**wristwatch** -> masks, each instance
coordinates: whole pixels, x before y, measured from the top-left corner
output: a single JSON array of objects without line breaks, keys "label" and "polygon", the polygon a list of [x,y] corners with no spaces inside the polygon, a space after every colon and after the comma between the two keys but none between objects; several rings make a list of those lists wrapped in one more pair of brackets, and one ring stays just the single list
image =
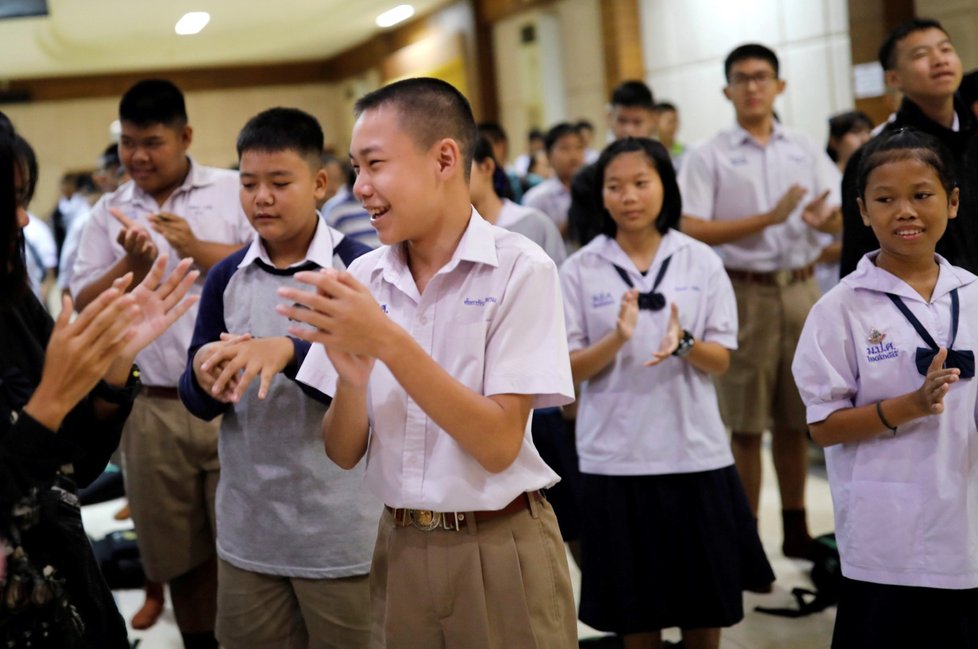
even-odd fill
[{"label": "wristwatch", "polygon": [[132,402],[137,395],[141,387],[140,376],[140,371],[138,365],[133,364],[124,386],[120,387],[113,386],[101,379],[92,392],[92,396],[115,405],[123,405]]},{"label": "wristwatch", "polygon": [[683,334],[676,348],[671,355],[682,358],[687,355],[693,347],[695,343],[693,335],[687,330],[683,330]]}]

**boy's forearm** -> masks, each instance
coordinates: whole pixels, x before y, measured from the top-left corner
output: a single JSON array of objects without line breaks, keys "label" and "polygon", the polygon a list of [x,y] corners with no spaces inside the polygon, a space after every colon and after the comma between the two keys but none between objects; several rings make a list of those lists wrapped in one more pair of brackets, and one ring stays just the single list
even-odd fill
[{"label": "boy's forearm", "polygon": [[323,419],[322,432],[326,455],[337,465],[345,469],[351,469],[356,466],[367,450],[369,423],[367,412],[367,393],[365,387],[354,387],[342,381],[338,382],[336,393]]},{"label": "boy's forearm", "polygon": [[735,242],[759,233],[776,222],[770,213],[761,213],[734,220],[710,220],[684,215],[681,219],[681,228],[684,233],[709,245],[718,245]]},{"label": "boy's forearm", "polygon": [[195,263],[201,270],[205,272],[209,270],[223,259],[232,254],[241,248],[243,244],[225,244],[207,241],[198,241],[189,249],[181,252],[186,255],[192,257]]},{"label": "boy's forearm", "polygon": [[519,453],[532,398],[526,397],[528,404],[523,414],[516,409],[505,407],[500,397],[488,397],[477,393],[460,382],[446,371],[404,331],[400,330],[396,340],[380,358],[409,395],[435,423],[451,436],[489,472],[500,472],[509,467]]}]

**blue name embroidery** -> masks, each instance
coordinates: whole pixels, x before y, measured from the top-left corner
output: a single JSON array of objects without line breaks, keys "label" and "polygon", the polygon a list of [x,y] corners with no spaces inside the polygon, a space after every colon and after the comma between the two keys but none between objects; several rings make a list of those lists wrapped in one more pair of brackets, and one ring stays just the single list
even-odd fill
[{"label": "blue name embroidery", "polygon": [[463,303],[470,306],[484,306],[490,303],[496,303],[497,301],[495,297],[486,297],[484,298],[466,298]]},{"label": "blue name embroidery", "polygon": [[599,308],[617,303],[615,299],[609,291],[592,295],[592,308]]},{"label": "blue name embroidery", "polygon": [[386,314],[389,314],[388,305],[386,304],[381,304],[380,307],[382,311]]},{"label": "blue name embroidery", "polygon": [[868,362],[875,362],[898,357],[900,352],[896,348],[893,342],[870,346],[866,348],[867,358]]}]

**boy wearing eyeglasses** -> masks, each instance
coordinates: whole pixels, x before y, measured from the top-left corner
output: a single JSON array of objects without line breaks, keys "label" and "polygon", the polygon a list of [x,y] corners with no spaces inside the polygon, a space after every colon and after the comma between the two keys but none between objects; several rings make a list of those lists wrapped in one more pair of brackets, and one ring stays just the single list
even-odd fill
[{"label": "boy wearing eyeglasses", "polygon": [[722,92],[735,108],[736,123],[686,155],[678,177],[683,201],[682,231],[718,248],[737,296],[739,322],[738,349],[731,354],[730,370],[716,381],[723,420],[733,430],[732,445],[736,464],[755,517],[758,510],[761,480],[761,434],[770,429],[783,511],[785,557],[806,557],[811,543],[806,520],[804,492],[807,468],[806,414],[791,374],[790,364],[805,317],[820,294],[814,278],[814,264],[826,242],[826,233],[838,227],[839,175],[828,156],[814,141],[783,126],[774,115],[774,103],[787,84],[780,77],[777,54],[761,44],[744,44],[733,50],[725,60],[726,85]]}]

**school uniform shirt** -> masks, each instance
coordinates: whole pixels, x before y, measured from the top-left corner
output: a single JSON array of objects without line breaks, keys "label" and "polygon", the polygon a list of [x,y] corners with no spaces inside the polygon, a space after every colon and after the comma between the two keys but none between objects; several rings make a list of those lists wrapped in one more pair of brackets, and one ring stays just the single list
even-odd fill
[{"label": "school uniform shirt", "polygon": [[831,190],[826,202],[830,205],[840,205],[839,172],[823,150],[807,137],[775,123],[768,145],[760,146],[745,129],[737,124],[686,153],[678,174],[684,214],[706,220],[735,220],[771,210],[793,184],[799,184],[808,191],[785,222],[770,226],[752,236],[716,247],[727,268],[758,272],[803,268],[814,261],[831,238],[805,224],[802,218],[803,207],[826,190]]},{"label": "school uniform shirt", "polygon": [[570,189],[565,187],[557,178],[553,177],[544,180],[527,191],[523,198],[523,205],[537,209],[545,214],[560,228],[566,224],[571,203],[571,194]]},{"label": "school uniform shirt", "polygon": [[[559,281],[553,261],[538,247],[524,237],[487,223],[474,209],[466,229],[449,262],[432,277],[423,294],[419,294],[401,245],[381,247],[352,263],[350,273],[368,288],[391,319],[405,330],[446,371],[472,391],[482,395],[515,394],[534,395],[533,408],[554,407],[572,402],[574,394],[563,320]],[[388,506],[447,511],[500,510],[522,492],[550,487],[559,480],[533,446],[528,419],[519,453],[510,467],[496,474],[487,471],[411,399],[386,366],[378,360],[373,369],[368,388],[369,441],[365,481],[371,490]],[[313,345],[296,378],[330,395],[335,394],[337,375],[320,344]]]},{"label": "school uniform shirt", "polygon": [[[971,378],[954,382],[944,400],[945,411],[901,425],[895,434],[886,432],[870,440],[833,445],[824,449],[835,513],[836,531],[845,577],[882,584],[957,589],[978,588],[978,429],[975,421],[978,380]],[[924,379],[915,366],[916,349],[928,347],[885,293],[898,295],[939,346],[950,344],[951,290],[959,289],[960,315],[954,349],[978,351],[978,283],[975,276],[939,257],[939,278],[929,303],[906,283],[874,264],[875,253],[868,254],[855,269],[812,308],[802,333],[792,367],[810,424],[822,421],[838,410],[867,405],[919,389]]]},{"label": "school uniform shirt", "polygon": [[286,336],[291,322],[274,310],[282,301],[277,292],[280,287],[303,288],[293,277],[297,271],[333,267],[342,269],[370,248],[345,237],[321,220],[303,260],[284,269],[274,266],[260,238],[218,263],[208,274],[180,387],[181,399],[191,413],[207,421],[223,414],[219,438],[221,477],[216,491],[217,551],[222,559],[241,569],[259,573],[309,579],[340,578],[368,573],[381,504],[362,488],[363,464],[351,471],[342,470],[324,455],[320,426],[330,400],[295,379],[295,373],[311,344],[292,337],[295,361],[272,380],[265,400],[257,399],[260,381],[256,378],[236,404],[220,403],[198,385],[192,366],[194,356],[203,345],[218,340],[223,332],[250,333],[256,338]]},{"label": "school uniform shirt", "polygon": [[630,288],[615,271],[615,264],[625,270],[639,292],[650,291],[665,259],[672,258],[657,291],[666,298],[666,307],[658,311],[640,309],[634,334],[607,368],[581,384],[576,433],[581,472],[606,475],[648,475],[704,471],[730,466],[733,460],[711,377],[677,356],[652,367],[641,366],[658,350],[670,320],[670,303],[677,304],[681,324],[699,341],[715,342],[729,349],[737,348],[737,310],[733,290],[719,258],[709,247],[676,230],[669,230],[663,237],[649,271],[643,277],[615,240],[601,234],[567,259],[560,272],[565,302],[565,314],[570,352],[587,348],[615,329],[623,294]]},{"label": "school uniform shirt", "polygon": [[503,199],[503,206],[497,218],[496,225],[525,236],[538,245],[548,254],[558,267],[562,264],[567,255],[565,244],[557,227],[546,215],[536,209],[518,204],[508,199]]},{"label": "school uniform shirt", "polygon": [[[115,192],[103,196],[92,209],[91,216],[82,234],[70,288],[73,296],[98,278],[127,253],[116,239],[123,226],[108,212],[109,208],[116,208],[143,227],[160,253],[168,254],[167,274],[173,271],[181,258],[161,234],[152,229],[147,217],[162,212],[168,212],[186,219],[196,238],[205,241],[232,245],[246,243],[252,239],[252,229],[241,207],[239,196],[240,182],[237,172],[198,165],[191,160],[190,169],[184,181],[161,206],[131,180],[120,186]],[[175,387],[185,366],[185,356],[191,340],[198,308],[195,304],[186,315],[178,320],[137,356],[143,385]],[[206,278],[203,272],[190,289],[190,294],[200,294]]]}]

